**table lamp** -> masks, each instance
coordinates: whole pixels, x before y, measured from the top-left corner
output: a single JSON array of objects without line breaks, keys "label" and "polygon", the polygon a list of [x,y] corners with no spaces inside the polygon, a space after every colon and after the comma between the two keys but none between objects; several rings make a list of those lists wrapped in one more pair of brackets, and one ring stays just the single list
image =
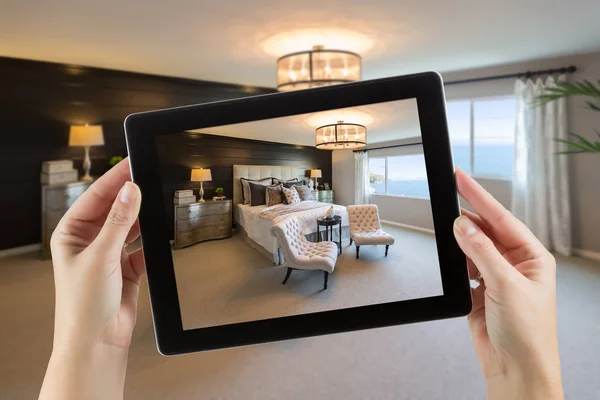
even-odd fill
[{"label": "table lamp", "polygon": [[85,155],[83,163],[83,167],[85,174],[82,179],[84,181],[89,181],[93,179],[90,175],[91,163],[89,152],[91,146],[100,146],[104,145],[103,129],[101,125],[89,125],[73,125],[70,127],[69,146],[74,147],[84,147],[85,151]]},{"label": "table lamp", "polygon": [[312,169],[310,172],[310,178],[314,178],[315,182],[315,191],[318,191],[318,178],[321,178],[322,176],[322,171],[319,169]]},{"label": "table lamp", "polygon": [[196,182],[200,181],[200,197],[199,202],[206,202],[203,198],[204,191],[203,188],[203,181],[212,181],[211,170],[209,169],[205,169],[199,168],[201,169],[191,169],[191,181]]}]

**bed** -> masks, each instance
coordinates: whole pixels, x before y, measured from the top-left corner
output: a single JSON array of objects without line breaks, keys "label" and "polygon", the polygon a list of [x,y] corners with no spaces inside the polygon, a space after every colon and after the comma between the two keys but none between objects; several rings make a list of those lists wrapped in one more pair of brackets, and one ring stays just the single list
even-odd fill
[{"label": "bed", "polygon": [[[316,218],[323,216],[332,205],[336,213],[342,217],[342,238],[349,238],[348,218],[346,207],[313,201],[305,201],[292,205],[279,204],[268,208],[264,205],[252,206],[243,204],[240,180],[242,178],[259,180],[265,178],[272,177],[282,180],[289,180],[295,178],[303,181],[304,177],[300,172],[299,168],[294,166],[259,166],[233,165],[233,194],[234,214],[237,230],[243,234],[248,242],[264,254],[270,257],[276,265],[282,262],[276,240],[269,231],[274,224],[291,215],[296,216],[301,223],[305,234],[310,241],[317,241],[317,231]],[[334,231],[334,240],[338,239],[339,232]]]}]

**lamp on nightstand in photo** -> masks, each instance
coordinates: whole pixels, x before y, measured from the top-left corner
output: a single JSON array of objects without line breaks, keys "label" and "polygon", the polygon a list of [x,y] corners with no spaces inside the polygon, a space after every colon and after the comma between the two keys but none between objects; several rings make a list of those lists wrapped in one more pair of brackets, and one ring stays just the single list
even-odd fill
[{"label": "lamp on nightstand in photo", "polygon": [[322,173],[320,169],[312,169],[310,172],[310,178],[314,178],[315,182],[315,191],[318,191],[318,178],[320,178],[322,177]]},{"label": "lamp on nightstand in photo", "polygon": [[91,146],[100,146],[104,145],[103,129],[101,125],[89,125],[73,125],[70,127],[69,144],[70,147],[84,147],[85,151],[85,155],[83,163],[84,175],[82,179],[84,181],[91,181],[92,177],[90,176],[91,162],[89,152]]},{"label": "lamp on nightstand in photo", "polygon": [[200,184],[200,192],[199,190],[200,197],[199,202],[206,202],[203,198],[204,191],[203,188],[203,182],[206,181],[212,181],[211,170],[209,169],[205,169],[199,168],[201,169],[192,169],[191,174],[191,181],[198,182],[199,180]]}]

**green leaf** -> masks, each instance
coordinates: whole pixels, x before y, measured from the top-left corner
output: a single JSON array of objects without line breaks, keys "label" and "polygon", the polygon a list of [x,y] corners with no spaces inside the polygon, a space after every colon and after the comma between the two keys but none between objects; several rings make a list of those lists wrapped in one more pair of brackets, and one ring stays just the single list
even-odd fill
[{"label": "green leaf", "polygon": [[586,152],[595,152],[595,148],[591,148],[585,145],[580,144],[572,141],[560,139],[556,139],[556,141],[560,142],[569,146],[580,150]]},{"label": "green leaf", "polygon": [[592,143],[582,136],[574,133],[569,133],[569,135],[570,135],[577,138],[580,142],[589,147],[594,148],[594,146]]},{"label": "green leaf", "polygon": [[595,111],[600,111],[600,106],[597,105],[590,101],[587,101],[586,103],[590,109],[594,110]]}]

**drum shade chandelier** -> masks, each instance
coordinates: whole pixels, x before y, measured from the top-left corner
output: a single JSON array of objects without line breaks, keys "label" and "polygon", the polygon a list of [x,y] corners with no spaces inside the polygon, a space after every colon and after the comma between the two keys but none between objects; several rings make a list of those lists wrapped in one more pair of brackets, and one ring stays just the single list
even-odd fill
[{"label": "drum shade chandelier", "polygon": [[361,57],[357,54],[350,51],[326,49],[320,45],[315,45],[312,50],[293,53],[280,57],[277,61],[277,87],[279,91],[288,91],[358,81],[361,79]]},{"label": "drum shade chandelier", "polygon": [[365,126],[359,124],[349,123],[343,121],[339,121],[336,123],[322,126],[316,129],[316,146],[318,149],[329,150],[356,149],[365,147],[367,143],[367,130]]}]

